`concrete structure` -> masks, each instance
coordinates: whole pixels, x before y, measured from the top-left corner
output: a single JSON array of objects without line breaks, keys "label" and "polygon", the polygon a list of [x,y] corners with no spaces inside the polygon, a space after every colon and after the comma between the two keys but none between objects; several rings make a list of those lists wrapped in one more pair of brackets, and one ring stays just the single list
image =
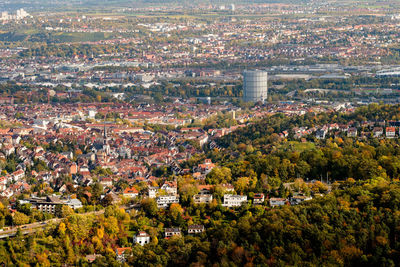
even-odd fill
[{"label": "concrete structure", "polygon": [[23,200],[19,200],[20,204],[27,204],[27,203],[31,204],[31,208],[34,208],[40,211],[40,212],[44,212],[54,214],[56,213],[56,207],[59,206],[65,205],[65,203],[61,201],[58,197],[50,196],[49,196],[42,198],[37,197],[33,197]]},{"label": "concrete structure", "polygon": [[267,72],[258,70],[252,71],[243,71],[243,91],[244,89],[243,97],[244,101],[248,102],[252,101],[253,102],[259,102],[259,101],[263,102],[267,99],[268,87],[268,76]]}]

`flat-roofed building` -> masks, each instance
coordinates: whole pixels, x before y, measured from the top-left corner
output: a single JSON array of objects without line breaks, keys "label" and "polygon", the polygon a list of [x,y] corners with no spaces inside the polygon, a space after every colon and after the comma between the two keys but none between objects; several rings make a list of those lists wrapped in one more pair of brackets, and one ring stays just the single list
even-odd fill
[{"label": "flat-roofed building", "polygon": [[227,207],[238,207],[242,205],[243,203],[247,203],[247,196],[238,195],[226,194],[224,196],[224,201],[222,205],[222,206]]}]

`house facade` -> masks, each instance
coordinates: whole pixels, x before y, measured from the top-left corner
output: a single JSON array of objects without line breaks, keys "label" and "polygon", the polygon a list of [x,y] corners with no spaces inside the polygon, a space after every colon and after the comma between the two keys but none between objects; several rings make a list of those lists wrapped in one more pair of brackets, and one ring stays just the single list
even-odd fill
[{"label": "house facade", "polygon": [[198,234],[204,232],[205,228],[204,229],[204,225],[189,225],[188,228],[188,234]]},{"label": "house facade", "polygon": [[225,194],[224,197],[224,201],[222,205],[222,206],[227,207],[238,207],[242,205],[243,203],[247,203],[247,196],[237,195]]},{"label": "house facade", "polygon": [[253,204],[257,205],[262,204],[264,203],[265,199],[265,197],[263,193],[256,193],[253,198]]},{"label": "house facade", "polygon": [[170,204],[175,203],[179,203],[179,195],[171,194],[167,195],[161,195],[156,198],[156,200],[158,208],[165,208],[169,206]]},{"label": "house facade", "polygon": [[181,232],[180,228],[165,228],[165,237],[168,238],[174,236],[181,236]]},{"label": "house facade", "polygon": [[135,198],[139,196],[139,194],[138,190],[134,187],[127,187],[123,192],[123,196],[129,198]]},{"label": "house facade", "polygon": [[269,201],[271,207],[280,206],[282,206],[286,204],[287,199],[283,198],[270,198]]},{"label": "house facade", "polygon": [[146,245],[144,244],[149,244],[150,242],[150,235],[143,231],[140,231],[134,238],[133,242],[142,246]]}]

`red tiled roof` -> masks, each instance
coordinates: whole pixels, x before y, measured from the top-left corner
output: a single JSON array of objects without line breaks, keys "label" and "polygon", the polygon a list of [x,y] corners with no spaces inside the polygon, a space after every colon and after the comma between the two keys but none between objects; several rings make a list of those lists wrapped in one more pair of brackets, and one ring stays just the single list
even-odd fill
[{"label": "red tiled roof", "polygon": [[129,187],[125,189],[123,193],[126,194],[130,194],[135,193],[133,194],[138,194],[138,190],[136,188],[132,187]]},{"label": "red tiled roof", "polygon": [[132,248],[130,247],[125,247],[121,248],[117,248],[116,250],[116,254],[118,255],[122,255],[125,251],[131,251]]}]

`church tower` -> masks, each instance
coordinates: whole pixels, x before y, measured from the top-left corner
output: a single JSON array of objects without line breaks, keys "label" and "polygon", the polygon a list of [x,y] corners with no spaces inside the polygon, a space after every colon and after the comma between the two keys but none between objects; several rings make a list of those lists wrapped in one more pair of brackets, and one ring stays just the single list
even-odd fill
[{"label": "church tower", "polygon": [[104,122],[103,143],[103,153],[104,151],[105,155],[109,155],[110,153],[110,147],[108,143],[108,139],[107,135],[106,126]]}]

